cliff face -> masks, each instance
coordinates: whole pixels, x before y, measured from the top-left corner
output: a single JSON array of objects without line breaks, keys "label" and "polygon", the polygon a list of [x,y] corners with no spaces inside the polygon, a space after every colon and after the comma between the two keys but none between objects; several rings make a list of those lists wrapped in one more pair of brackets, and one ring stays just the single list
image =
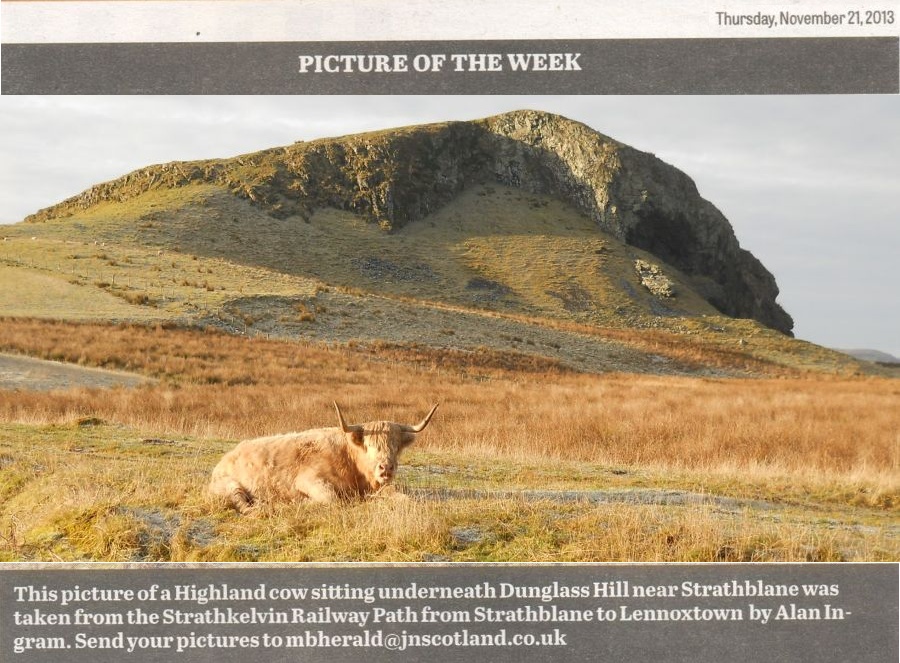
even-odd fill
[{"label": "cliff face", "polygon": [[598,226],[630,244],[650,252],[692,277],[697,291],[721,311],[731,316],[752,318],[788,334],[794,323],[775,301],[778,291],[774,278],[751,253],[741,249],[728,221],[711,203],[701,198],[689,176],[651,155],[629,147],[563,117],[535,111],[520,111],[475,121],[429,125],[301,143],[226,160],[167,164],[149,167],[92,188],[78,196],[29,217],[28,221],[43,221],[70,214],[104,201],[125,201],[150,189],[176,187],[196,182],[218,183],[280,218],[309,215],[316,207],[331,207],[352,211],[391,231],[436,211],[470,185],[494,182],[561,198],[595,220]]},{"label": "cliff face", "polygon": [[[601,227],[626,242],[650,252],[695,278],[695,288],[717,308],[728,315],[755,319],[789,335],[794,321],[776,302],[778,290],[774,277],[750,252],[741,249],[730,224],[721,212],[700,196],[693,181],[685,174],[650,154],[636,150],[602,135],[579,123],[555,115],[526,111],[489,118],[481,123],[491,134],[497,137],[495,171],[498,178],[517,180],[529,188],[563,197],[594,218]],[[525,170],[534,170],[534,158],[539,162],[537,177],[524,175],[518,164],[528,164]]]}]

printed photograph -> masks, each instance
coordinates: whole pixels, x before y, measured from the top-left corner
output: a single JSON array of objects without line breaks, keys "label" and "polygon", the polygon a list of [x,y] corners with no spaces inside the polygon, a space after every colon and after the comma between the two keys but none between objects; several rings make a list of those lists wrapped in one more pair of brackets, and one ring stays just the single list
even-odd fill
[{"label": "printed photograph", "polygon": [[896,252],[900,242],[900,102],[891,96],[701,97],[487,96],[281,97],[20,97],[0,99],[0,477],[0,562],[745,562],[900,561],[900,310],[897,306]]}]

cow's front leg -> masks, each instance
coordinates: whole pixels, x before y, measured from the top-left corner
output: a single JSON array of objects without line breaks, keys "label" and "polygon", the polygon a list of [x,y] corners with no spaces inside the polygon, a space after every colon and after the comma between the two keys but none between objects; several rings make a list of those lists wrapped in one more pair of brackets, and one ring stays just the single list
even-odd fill
[{"label": "cow's front leg", "polygon": [[294,487],[295,492],[302,496],[306,496],[310,501],[328,503],[338,501],[339,495],[332,484],[319,478],[305,476],[297,477]]}]

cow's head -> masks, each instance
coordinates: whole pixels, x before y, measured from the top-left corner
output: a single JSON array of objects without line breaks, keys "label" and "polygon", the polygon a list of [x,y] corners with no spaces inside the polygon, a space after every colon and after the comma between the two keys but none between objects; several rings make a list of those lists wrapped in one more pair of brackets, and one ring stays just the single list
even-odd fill
[{"label": "cow's head", "polygon": [[398,454],[415,440],[415,435],[423,430],[428,424],[438,406],[434,405],[421,422],[415,425],[408,425],[382,421],[353,425],[347,424],[338,405],[334,403],[341,428],[354,445],[364,451],[370,474],[378,489],[392,480],[396,471]]}]

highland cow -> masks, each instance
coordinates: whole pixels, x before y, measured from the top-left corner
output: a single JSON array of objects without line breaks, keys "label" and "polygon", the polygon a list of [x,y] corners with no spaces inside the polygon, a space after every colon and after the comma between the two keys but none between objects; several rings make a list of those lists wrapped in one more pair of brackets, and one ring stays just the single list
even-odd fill
[{"label": "highland cow", "polygon": [[347,425],[339,406],[334,403],[340,427],[316,429],[243,441],[225,455],[213,470],[209,490],[210,495],[224,499],[241,513],[247,513],[261,502],[309,500],[323,502],[364,498],[378,492],[394,478],[399,453],[415,440],[415,436],[427,426],[437,408],[436,404],[419,424],[409,425],[380,421],[354,425]]}]

